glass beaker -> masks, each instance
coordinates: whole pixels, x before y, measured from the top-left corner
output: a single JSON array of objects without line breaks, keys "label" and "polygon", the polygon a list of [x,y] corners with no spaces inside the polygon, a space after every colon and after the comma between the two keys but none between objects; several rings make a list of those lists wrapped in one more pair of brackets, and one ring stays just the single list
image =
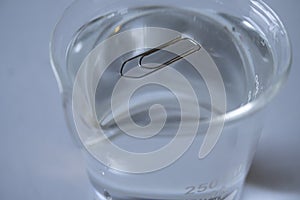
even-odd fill
[{"label": "glass beaker", "polygon": [[[287,78],[291,63],[291,48],[286,30],[277,16],[265,3],[259,0],[246,1],[200,0],[189,0],[185,1],[163,0],[136,1],[132,0],[77,0],[66,9],[53,33],[50,46],[51,61],[61,92],[68,125],[86,160],[88,174],[95,191],[95,199],[184,199],[188,200],[221,199],[227,200],[238,199],[258,142],[263,124],[263,109],[279,90]],[[145,73],[132,77],[125,75],[136,69],[143,69]],[[206,73],[196,71],[204,65],[208,67]],[[222,83],[220,87],[214,85],[221,76]],[[182,128],[183,132],[178,136],[175,131]],[[213,128],[220,130],[212,133],[208,131]],[[173,144],[172,148],[163,148],[169,144]],[[216,74],[211,74],[213,68],[217,69]],[[131,62],[129,69],[125,70],[126,65]],[[168,81],[168,84],[158,84],[162,81]],[[181,107],[187,109],[182,113]],[[213,104],[213,99],[218,105]]]}]

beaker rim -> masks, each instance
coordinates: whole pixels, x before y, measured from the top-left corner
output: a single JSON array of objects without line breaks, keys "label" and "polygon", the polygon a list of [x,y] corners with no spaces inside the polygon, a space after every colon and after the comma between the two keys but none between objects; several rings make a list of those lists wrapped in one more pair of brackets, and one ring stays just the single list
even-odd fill
[{"label": "beaker rim", "polygon": [[[276,13],[262,0],[250,0],[250,6],[254,5],[259,8],[259,12],[265,13],[265,17],[266,16],[275,20],[279,30],[281,34],[280,41],[285,53],[284,59],[278,60],[278,63],[274,63],[277,67],[280,72],[274,74],[273,79],[273,83],[261,93],[258,97],[243,105],[227,112],[223,115],[218,116],[216,119],[211,119],[210,121],[218,120],[223,119],[225,123],[232,122],[241,119],[258,111],[265,107],[276,95],[280,90],[286,81],[290,71],[292,62],[292,49],[291,42],[285,27],[280,19]],[[65,23],[64,18],[74,11],[73,8],[74,5],[83,3],[83,0],[74,0],[65,10],[62,16],[55,26],[51,36],[49,47],[50,53],[50,59],[53,70],[61,93],[64,94],[71,86],[67,83],[65,75],[62,70],[63,65],[60,59],[55,52],[57,49],[56,45],[54,41],[56,38],[61,25]],[[88,2],[84,1],[85,5]]]}]

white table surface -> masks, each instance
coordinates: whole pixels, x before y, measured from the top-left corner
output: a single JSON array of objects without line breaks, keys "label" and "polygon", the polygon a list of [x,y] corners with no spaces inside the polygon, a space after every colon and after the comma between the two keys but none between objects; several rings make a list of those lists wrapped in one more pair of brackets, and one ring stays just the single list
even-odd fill
[{"label": "white table surface", "polygon": [[[0,0],[0,7],[0,107],[0,200],[16,200],[20,199],[31,200],[85,200],[90,198],[89,183],[85,171],[83,161],[69,134],[65,124],[61,102],[56,82],[49,63],[48,46],[50,35],[55,23],[71,0],[28,0],[24,1],[8,0]],[[292,40],[294,55],[292,70],[287,85],[273,101],[269,107],[269,113],[261,140],[244,191],[243,200],[300,200],[300,89],[300,16],[299,12],[300,0],[267,0],[284,22]]]}]

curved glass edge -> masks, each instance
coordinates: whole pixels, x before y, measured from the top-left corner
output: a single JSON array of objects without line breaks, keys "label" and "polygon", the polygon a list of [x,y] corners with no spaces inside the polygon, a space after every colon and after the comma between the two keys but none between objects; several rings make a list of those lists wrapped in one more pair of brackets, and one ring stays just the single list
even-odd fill
[{"label": "curved glass edge", "polygon": [[[225,123],[231,123],[235,121],[239,120],[260,110],[268,103],[273,99],[283,86],[287,79],[291,68],[292,60],[292,49],[290,39],[284,25],[275,12],[262,0],[251,0],[250,5],[259,5],[263,12],[266,12],[274,18],[278,24],[281,31],[283,31],[285,36],[282,42],[287,47],[286,52],[287,58],[283,64],[277,67],[283,68],[282,72],[274,82],[275,83],[263,91],[258,98],[240,107],[228,112],[224,115],[220,115],[214,119],[210,119],[210,123],[225,119]],[[66,89],[65,85],[64,76],[56,59],[53,52],[55,51],[53,44],[56,36],[57,32],[58,25],[62,22],[65,16],[67,11],[72,9],[73,5],[80,0],[74,0],[65,10],[61,18],[56,24],[54,29],[52,32],[49,45],[50,56],[50,60],[53,71],[58,84],[58,87],[61,94],[64,94]]]}]

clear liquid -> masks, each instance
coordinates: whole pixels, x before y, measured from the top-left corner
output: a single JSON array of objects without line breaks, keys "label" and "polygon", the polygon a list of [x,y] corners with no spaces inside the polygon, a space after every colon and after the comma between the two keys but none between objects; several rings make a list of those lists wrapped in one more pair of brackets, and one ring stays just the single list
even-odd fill
[{"label": "clear liquid", "polygon": [[[268,83],[264,82],[264,77],[256,74],[271,74],[273,69],[272,55],[265,40],[260,35],[258,31],[251,24],[234,17],[223,14],[206,11],[198,13],[172,8],[151,7],[131,10],[125,13],[112,13],[92,21],[81,28],[70,45],[68,53],[68,68],[70,77],[73,81],[77,71],[83,60],[95,46],[110,36],[129,29],[148,26],[168,28],[182,33],[196,41],[210,54],[221,73],[225,86],[227,98],[227,112],[234,110],[256,98]],[[144,174],[133,174],[117,171],[103,165],[87,153],[86,157],[88,162],[88,171],[93,185],[99,194],[109,199],[182,199],[213,200],[230,199],[232,194],[232,199],[238,198],[240,190],[249,167],[249,162],[253,155],[253,145],[258,141],[259,133],[260,127],[257,123],[254,128],[246,124],[240,123],[243,128],[232,126],[226,126],[218,143],[209,156],[203,160],[199,160],[197,154],[201,145],[207,125],[203,123],[200,128],[194,143],[183,156],[170,166],[157,171]],[[148,124],[150,120],[148,112],[151,105],[156,104],[162,104],[168,113],[166,125],[157,136],[146,140],[136,139],[125,134],[118,128],[110,114],[110,99],[113,87],[120,77],[120,67],[125,58],[123,57],[111,64],[100,81],[96,92],[96,110],[100,124],[110,139],[117,145],[126,150],[134,152],[147,152],[160,148],[165,145],[172,139],[180,121],[180,112],[178,103],[170,91],[165,88],[155,85],[148,85],[139,89],[130,100],[130,109],[134,122],[142,126]],[[187,78],[197,94],[201,115],[200,122],[208,119],[213,111],[210,107],[210,98],[205,84],[201,76],[194,72],[192,68],[180,66],[188,64],[181,60],[172,66]],[[127,57],[141,53],[137,51],[128,53]],[[251,134],[247,134],[248,129],[252,129]],[[123,103],[120,99],[120,108]],[[259,69],[253,68],[260,65]]]}]

